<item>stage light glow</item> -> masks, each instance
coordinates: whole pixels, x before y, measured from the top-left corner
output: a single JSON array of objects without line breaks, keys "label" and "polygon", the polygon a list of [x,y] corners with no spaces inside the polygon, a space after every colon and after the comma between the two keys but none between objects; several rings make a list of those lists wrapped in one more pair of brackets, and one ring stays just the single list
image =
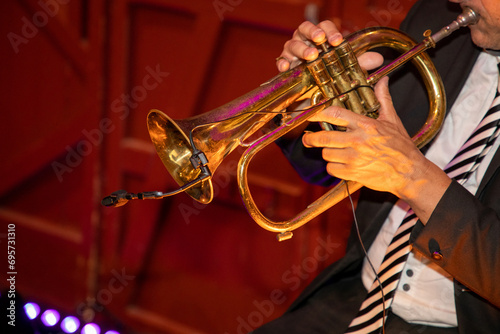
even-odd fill
[{"label": "stage light glow", "polygon": [[[42,313],[38,304],[32,302],[28,302],[23,307],[26,314],[29,319],[33,320],[40,315],[40,319],[43,324],[48,327],[54,326],[58,323],[61,318],[59,312],[53,309],[48,309]],[[69,334],[75,333],[84,334],[101,334],[101,329],[97,324],[93,323],[89,323],[82,327],[80,332],[78,330],[81,324],[80,321],[77,317],[71,316],[66,316],[60,323],[60,327],[63,332]],[[103,334],[121,334],[114,330],[108,330]]]},{"label": "stage light glow", "polygon": [[80,321],[75,317],[72,316],[68,316],[64,318],[61,323],[61,329],[66,333],[73,333],[78,329],[80,325]]},{"label": "stage light glow", "polygon": [[24,308],[25,312],[29,319],[32,320],[36,318],[40,313],[40,307],[35,303],[30,303],[32,302],[24,304]]},{"label": "stage light glow", "polygon": [[41,315],[41,320],[43,324],[49,327],[54,326],[59,321],[60,317],[59,313],[55,310],[51,309],[47,310]]},{"label": "stage light glow", "polygon": [[81,334],[100,334],[101,331],[99,326],[93,323],[87,323],[82,329]]}]

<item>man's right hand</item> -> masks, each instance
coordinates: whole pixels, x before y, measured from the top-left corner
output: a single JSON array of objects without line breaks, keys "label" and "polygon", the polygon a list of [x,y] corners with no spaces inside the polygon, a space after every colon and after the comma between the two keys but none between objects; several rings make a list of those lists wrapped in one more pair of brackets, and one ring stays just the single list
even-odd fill
[{"label": "man's right hand", "polygon": [[[304,21],[295,31],[291,39],[285,42],[283,50],[277,59],[276,63],[279,71],[282,72],[286,71],[290,68],[295,67],[303,61],[311,61],[316,59],[319,54],[317,44],[327,41],[331,46],[336,46],[343,42],[343,37],[336,25],[330,21],[323,21],[316,25],[308,21]],[[383,57],[379,54],[374,52],[367,52],[359,57],[358,60],[361,67],[366,70],[371,70],[382,65],[383,61]]]}]

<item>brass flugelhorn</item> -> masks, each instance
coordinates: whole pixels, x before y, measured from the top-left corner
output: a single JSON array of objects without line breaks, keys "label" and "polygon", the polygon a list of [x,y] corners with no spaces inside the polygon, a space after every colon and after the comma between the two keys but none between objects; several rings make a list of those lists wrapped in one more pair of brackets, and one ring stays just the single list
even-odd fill
[{"label": "brass flugelhorn", "polygon": [[[333,48],[323,42],[319,47],[323,50],[315,61],[305,62],[278,75],[254,90],[218,108],[194,117],[175,121],[159,110],[151,110],[147,117],[147,125],[151,139],[161,160],[180,188],[170,193],[146,192],[135,194],[120,190],[103,199],[102,204],[108,206],[120,206],[133,199],[161,198],[183,192],[202,203],[208,203],[213,199],[212,175],[226,156],[239,146],[248,146],[239,161],[237,175],[238,187],[243,201],[251,217],[264,229],[278,233],[278,241],[292,238],[292,231],[303,225],[347,197],[349,192],[357,191],[363,186],[353,181],[343,181],[326,193],[289,221],[272,221],[263,215],[257,207],[250,193],[247,180],[247,168],[253,156],[263,148],[302,124],[315,114],[332,105],[338,105],[360,114],[376,118],[379,104],[373,92],[373,85],[381,78],[410,60],[424,79],[430,105],[427,120],[418,132],[411,138],[420,149],[433,138],[442,125],[446,107],[444,88],[440,77],[425,50],[435,46],[439,41],[461,27],[477,23],[477,15],[468,7],[455,21],[433,34],[427,31],[422,42],[418,44],[402,32],[391,28],[379,27],[366,28],[347,36],[339,46]],[[361,54],[378,47],[387,47],[396,50],[401,56],[368,76],[360,67],[356,58]],[[271,121],[278,114],[283,116],[281,125],[250,143],[244,143],[265,124]],[[285,111],[294,101],[309,98],[312,106],[291,115]]]}]

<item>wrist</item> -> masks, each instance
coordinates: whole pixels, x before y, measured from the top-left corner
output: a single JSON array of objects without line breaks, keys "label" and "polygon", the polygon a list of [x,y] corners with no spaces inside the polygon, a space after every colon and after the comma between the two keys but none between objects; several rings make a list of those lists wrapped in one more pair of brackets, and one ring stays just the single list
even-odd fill
[{"label": "wrist", "polygon": [[424,225],[430,217],[432,213],[452,181],[444,171],[426,158],[419,152],[419,157],[415,161],[412,172],[408,176],[406,185],[402,188],[400,193],[395,195],[408,203]]}]

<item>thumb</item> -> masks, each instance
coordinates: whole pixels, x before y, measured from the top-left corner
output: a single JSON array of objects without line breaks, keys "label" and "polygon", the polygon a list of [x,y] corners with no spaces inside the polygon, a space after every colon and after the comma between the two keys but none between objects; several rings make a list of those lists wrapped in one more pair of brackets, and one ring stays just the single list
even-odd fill
[{"label": "thumb", "polygon": [[381,105],[379,109],[379,120],[390,120],[396,118],[398,118],[395,110],[394,109],[392,98],[389,92],[389,85],[388,87],[389,77],[385,76],[377,82],[374,88],[375,94]]}]

